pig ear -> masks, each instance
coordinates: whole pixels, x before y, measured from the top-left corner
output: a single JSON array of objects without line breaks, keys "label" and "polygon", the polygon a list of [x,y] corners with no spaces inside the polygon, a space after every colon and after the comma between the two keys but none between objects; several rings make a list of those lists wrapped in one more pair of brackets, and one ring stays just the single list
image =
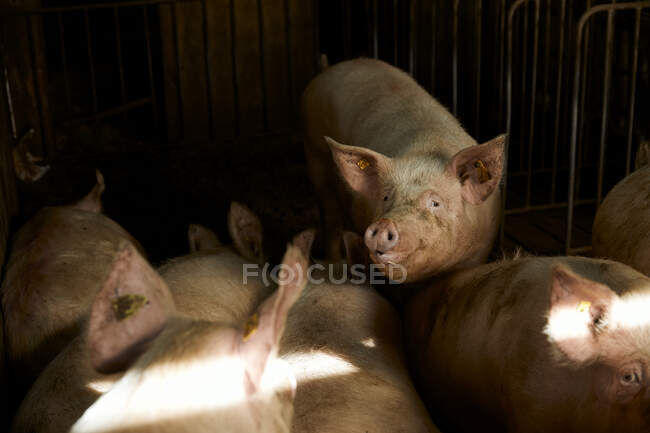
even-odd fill
[{"label": "pig ear", "polygon": [[598,338],[602,332],[606,331],[608,316],[613,303],[617,296],[610,288],[606,286],[578,275],[562,264],[558,264],[552,269],[550,299],[550,307],[547,327],[545,331],[550,339],[569,360],[576,362],[586,362],[595,358],[599,354]]},{"label": "pig ear", "polygon": [[391,159],[381,154],[368,149],[354,146],[349,146],[341,144],[329,137],[324,137],[330,148],[332,156],[341,176],[351,190],[369,199],[379,199],[382,189],[382,178],[389,169],[391,165]]},{"label": "pig ear", "polygon": [[211,230],[204,226],[197,224],[190,224],[188,228],[188,240],[190,252],[195,252],[200,251],[217,249],[221,244],[216,234]]},{"label": "pig ear", "polygon": [[481,203],[487,199],[498,186],[502,176],[504,161],[504,149],[507,135],[502,135],[486,143],[477,146],[473,146],[463,149],[453,156],[446,169],[449,174],[457,178],[462,186],[462,197],[468,202],[476,205]]},{"label": "pig ear", "polygon": [[44,166],[38,164],[43,162],[43,157],[36,157],[31,154],[28,149],[28,145],[35,135],[35,130],[32,127],[19,141],[18,145],[14,148],[12,153],[14,165],[14,169],[17,177],[24,182],[36,182],[46,174],[50,169],[49,165]]},{"label": "pig ear", "polygon": [[76,207],[83,210],[96,213],[100,213],[103,211],[103,207],[101,199],[102,193],[104,192],[105,188],[104,178],[101,172],[96,168],[96,183],[92,190],[81,200],[77,202]]},{"label": "pig ear", "polygon": [[233,241],[236,251],[246,259],[258,263],[263,262],[263,231],[261,223],[258,217],[246,206],[237,202],[232,202],[229,212],[228,219],[228,225],[229,233]]},{"label": "pig ear", "polygon": [[343,233],[343,238],[346,254],[346,263],[351,266],[357,264],[366,265],[368,261],[368,250],[362,237],[356,233],[348,231]]},{"label": "pig ear", "polygon": [[90,359],[93,367],[100,373],[112,373],[126,369],[137,357],[147,349],[148,345],[164,328],[169,317],[175,310],[174,302],[166,284],[130,242],[123,241],[109,274],[93,303],[90,317],[87,340]]},{"label": "pig ear", "polygon": [[641,143],[637,152],[635,163],[635,169],[639,169],[645,166],[650,164],[650,141],[646,141]]},{"label": "pig ear", "polygon": [[277,353],[278,346],[283,333],[289,310],[299,297],[307,282],[310,249],[314,238],[314,230],[309,230],[301,233],[294,238],[293,243],[289,245],[283,259],[279,276],[279,285],[275,293],[267,299],[249,319],[245,327],[241,348],[241,354],[244,361],[247,374],[247,388],[250,393],[254,393],[260,383],[268,360]]}]

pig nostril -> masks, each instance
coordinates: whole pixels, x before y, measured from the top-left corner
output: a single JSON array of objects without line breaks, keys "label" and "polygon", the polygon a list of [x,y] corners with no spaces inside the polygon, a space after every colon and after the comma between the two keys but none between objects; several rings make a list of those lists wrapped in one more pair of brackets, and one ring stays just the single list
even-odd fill
[{"label": "pig nostril", "polygon": [[393,238],[393,234],[389,232],[388,235],[388,239],[390,242]]},{"label": "pig nostril", "polygon": [[376,229],[372,231],[372,236],[375,236],[377,233],[377,229]]}]

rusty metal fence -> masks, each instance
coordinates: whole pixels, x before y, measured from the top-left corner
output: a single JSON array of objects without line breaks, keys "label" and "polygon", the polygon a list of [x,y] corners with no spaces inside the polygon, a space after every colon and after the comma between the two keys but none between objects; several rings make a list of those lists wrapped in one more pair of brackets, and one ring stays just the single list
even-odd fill
[{"label": "rusty metal fence", "polygon": [[[4,73],[14,137],[19,138],[27,126],[36,127],[48,157],[72,149],[65,139],[82,125],[106,121],[131,122],[130,129],[139,132],[142,140],[192,148],[193,143],[215,143],[247,137],[298,133],[299,123],[296,115],[300,92],[317,70],[318,54],[326,52],[331,63],[359,56],[379,57],[408,71],[456,115],[479,142],[506,131],[509,135],[508,172],[504,205],[504,220],[550,211],[561,213],[560,221],[546,219],[547,228],[565,253],[587,252],[589,239],[577,236],[576,210],[591,216],[609,188],[628,173],[636,145],[650,135],[650,1],[618,2],[611,0],[437,0],[342,0],[335,2],[280,0],[140,0],[123,2],[47,8],[16,13],[3,18],[2,61],[10,70]],[[27,36],[23,44],[12,43],[11,37],[22,28]],[[15,104],[17,96],[28,95],[29,103]],[[104,147],[103,140],[86,131],[86,135]],[[29,55],[26,60],[16,57],[26,48]],[[83,146],[72,150],[79,154],[90,151]],[[21,89],[19,82],[32,83]]]}]

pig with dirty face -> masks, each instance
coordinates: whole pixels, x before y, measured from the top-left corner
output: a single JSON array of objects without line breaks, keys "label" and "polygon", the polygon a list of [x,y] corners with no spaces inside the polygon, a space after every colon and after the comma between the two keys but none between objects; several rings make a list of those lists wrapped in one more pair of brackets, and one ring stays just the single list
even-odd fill
[{"label": "pig with dirty face", "polygon": [[500,183],[503,174],[505,135],[478,146],[451,114],[405,73],[385,63],[369,59],[358,59],[341,63],[327,69],[310,84],[303,94],[302,110],[305,133],[305,151],[311,178],[318,196],[321,213],[321,253],[336,259],[341,248],[340,236],[342,228],[350,228],[363,236],[372,262],[393,268],[394,279],[409,282],[420,280],[447,270],[474,266],[486,261],[498,228],[501,196]]},{"label": "pig with dirty face", "polygon": [[295,378],[286,364],[276,358],[279,341],[283,333],[288,312],[306,284],[307,259],[313,234],[306,232],[297,236],[288,248],[283,260],[285,271],[280,273],[278,290],[264,301],[243,327],[235,327],[221,323],[197,320],[176,315],[174,301],[165,282],[132,247],[127,245],[120,251],[109,276],[94,303],[89,323],[87,340],[90,362],[99,372],[110,373],[127,369],[123,377],[104,395],[88,409],[72,428],[70,432],[253,432],[288,433],[291,429]]},{"label": "pig with dirty face", "polygon": [[486,265],[452,274],[429,284],[425,290],[413,298],[405,312],[405,333],[412,366],[423,397],[442,425],[461,431],[530,432],[650,432],[650,279],[626,265],[615,262],[575,257],[545,258],[529,257]]}]

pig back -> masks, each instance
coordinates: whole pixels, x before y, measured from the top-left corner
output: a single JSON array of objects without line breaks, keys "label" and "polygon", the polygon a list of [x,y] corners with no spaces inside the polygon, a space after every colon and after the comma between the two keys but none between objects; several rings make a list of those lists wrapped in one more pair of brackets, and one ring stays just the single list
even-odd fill
[{"label": "pig back", "polygon": [[83,320],[100,286],[110,269],[117,246],[121,240],[126,239],[140,248],[138,243],[118,224],[101,214],[82,210],[72,206],[64,206],[43,209],[20,229],[14,239],[5,277],[2,287],[2,305],[6,315],[5,322],[7,357],[14,374],[29,384],[47,364],[80,332]]},{"label": "pig back", "polygon": [[593,251],[595,256],[609,258],[629,265],[650,276],[650,211],[650,166],[645,166],[626,177],[611,190],[599,208],[594,221],[593,232]]},{"label": "pig back", "polygon": [[170,289],[179,314],[198,320],[236,324],[241,324],[272,291],[258,277],[247,277],[245,283],[243,279],[244,267],[248,262],[225,246],[215,251],[195,253],[174,259],[162,266],[158,270]]},{"label": "pig back", "polygon": [[371,149],[390,157],[396,157],[410,151],[435,151],[437,155],[449,158],[459,150],[477,144],[452,115],[406,73],[382,61],[362,58],[339,63],[328,68],[311,82],[303,94],[302,110],[305,129],[310,135],[310,144],[326,147],[322,137],[327,135],[342,143]]},{"label": "pig back", "polygon": [[298,382],[294,408],[293,432],[329,432],[352,431],[395,432],[431,432],[436,430],[414,389],[407,372],[401,346],[401,327],[397,312],[371,288],[357,285],[334,285],[325,283],[309,286],[290,312],[285,332],[280,347],[280,357],[290,363]]}]

